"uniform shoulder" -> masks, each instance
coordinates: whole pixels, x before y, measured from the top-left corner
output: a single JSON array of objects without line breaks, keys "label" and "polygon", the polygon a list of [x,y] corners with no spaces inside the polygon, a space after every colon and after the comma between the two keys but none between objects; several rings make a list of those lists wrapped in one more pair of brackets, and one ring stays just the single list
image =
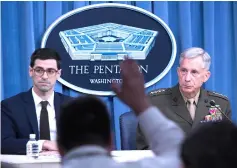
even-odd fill
[{"label": "uniform shoulder", "polygon": [[227,101],[229,101],[228,97],[222,94],[212,91],[207,91],[208,95],[210,96],[217,97],[223,99]]},{"label": "uniform shoulder", "polygon": [[169,88],[159,88],[161,89],[154,90],[148,93],[150,94],[147,95],[152,96],[165,95],[171,94],[171,89]]}]

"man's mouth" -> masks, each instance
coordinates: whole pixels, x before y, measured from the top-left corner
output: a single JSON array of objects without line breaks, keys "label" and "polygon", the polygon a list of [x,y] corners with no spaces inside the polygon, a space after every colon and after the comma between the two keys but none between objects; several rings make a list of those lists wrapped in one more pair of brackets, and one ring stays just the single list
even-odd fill
[{"label": "man's mouth", "polygon": [[44,82],[38,82],[41,84],[48,85],[50,83]]},{"label": "man's mouth", "polygon": [[191,88],[193,86],[190,86],[184,85],[185,88]]}]

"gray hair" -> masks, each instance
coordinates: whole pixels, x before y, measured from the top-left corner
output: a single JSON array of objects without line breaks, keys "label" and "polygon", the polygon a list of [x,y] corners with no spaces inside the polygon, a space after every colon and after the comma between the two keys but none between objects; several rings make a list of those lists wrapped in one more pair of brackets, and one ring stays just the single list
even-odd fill
[{"label": "gray hair", "polygon": [[190,58],[195,58],[201,56],[203,60],[204,66],[203,68],[207,69],[208,70],[209,70],[211,63],[211,58],[210,56],[204,49],[196,47],[191,47],[193,48],[189,48],[183,51],[180,56],[179,63],[180,65],[182,61],[185,58],[192,59]]}]

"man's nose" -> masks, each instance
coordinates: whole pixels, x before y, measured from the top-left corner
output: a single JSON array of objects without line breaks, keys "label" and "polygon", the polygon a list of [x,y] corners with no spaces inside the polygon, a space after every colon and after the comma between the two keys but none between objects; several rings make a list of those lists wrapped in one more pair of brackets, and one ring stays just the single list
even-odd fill
[{"label": "man's nose", "polygon": [[190,81],[191,79],[191,74],[188,72],[185,76],[185,81]]},{"label": "man's nose", "polygon": [[46,71],[45,71],[42,76],[42,78],[47,79],[48,77],[48,75]]}]

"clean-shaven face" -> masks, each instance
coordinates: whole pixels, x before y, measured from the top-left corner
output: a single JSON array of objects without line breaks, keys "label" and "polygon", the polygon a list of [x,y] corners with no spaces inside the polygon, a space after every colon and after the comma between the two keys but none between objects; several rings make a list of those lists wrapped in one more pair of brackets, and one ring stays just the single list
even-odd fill
[{"label": "clean-shaven face", "polygon": [[193,94],[197,94],[201,87],[203,83],[207,81],[209,79],[210,75],[210,71],[204,68],[204,64],[203,60],[201,56],[193,58],[184,58],[180,64],[180,68],[179,66],[177,70],[178,75],[180,88],[181,92],[188,95]]},{"label": "clean-shaven face", "polygon": [[[34,67],[30,67],[29,69],[29,73],[32,78],[34,85],[35,90],[41,92],[46,92],[54,90],[53,89],[57,79],[59,78],[61,74],[61,70],[58,70],[56,60],[52,59],[44,60],[36,59],[34,65]],[[42,76],[36,75],[41,71],[46,71],[48,72],[44,72]],[[52,74],[54,74],[56,75],[52,75]],[[51,76],[50,74],[51,73]]]}]

